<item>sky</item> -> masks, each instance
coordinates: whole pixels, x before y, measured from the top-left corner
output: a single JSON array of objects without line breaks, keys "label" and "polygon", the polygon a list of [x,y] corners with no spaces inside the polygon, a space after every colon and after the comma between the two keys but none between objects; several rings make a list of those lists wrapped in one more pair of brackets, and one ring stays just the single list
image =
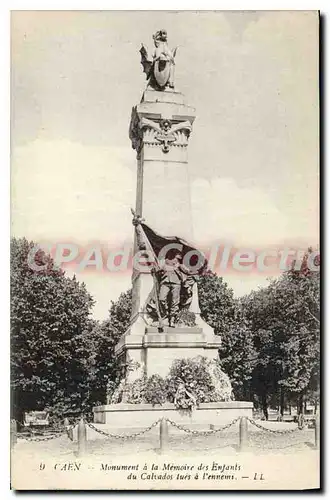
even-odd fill
[{"label": "sky", "polygon": [[[213,12],[16,11],[11,14],[11,236],[24,237],[37,242],[75,242],[83,249],[90,243],[104,242],[114,249],[133,239],[130,209],[135,204],[136,158],[128,137],[131,108],[139,102],[146,84],[138,52],[142,42],[152,48],[152,33],[161,28],[167,29],[170,47],[178,46],[176,61],[176,88],[183,92],[187,103],[196,108],[196,118],[189,144],[189,170],[194,239],[201,244],[219,240],[251,248],[317,246],[319,236],[318,161],[318,18],[316,12],[283,11]],[[106,318],[111,300],[130,287],[130,273],[76,272],[78,279],[84,281],[96,301],[93,314],[99,319]],[[255,273],[240,275],[228,273],[224,277],[237,297],[265,284],[267,276]]]}]

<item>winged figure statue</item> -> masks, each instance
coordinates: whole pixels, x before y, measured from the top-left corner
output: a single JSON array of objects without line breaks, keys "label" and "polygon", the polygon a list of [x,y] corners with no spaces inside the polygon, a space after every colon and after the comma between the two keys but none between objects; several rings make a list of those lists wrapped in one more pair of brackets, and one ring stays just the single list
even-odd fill
[{"label": "winged figure statue", "polygon": [[157,90],[163,90],[167,87],[174,89],[174,73],[175,59],[177,48],[172,50],[168,47],[166,30],[158,30],[153,36],[154,43],[155,47],[151,56],[148,53],[146,47],[142,44],[140,51],[141,57],[141,62],[148,81],[148,85]]}]

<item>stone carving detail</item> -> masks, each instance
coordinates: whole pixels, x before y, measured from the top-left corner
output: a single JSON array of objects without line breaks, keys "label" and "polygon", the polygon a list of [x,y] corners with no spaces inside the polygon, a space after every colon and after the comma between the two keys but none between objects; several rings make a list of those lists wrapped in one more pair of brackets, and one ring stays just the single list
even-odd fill
[{"label": "stone carving detail", "polygon": [[187,147],[189,137],[192,127],[189,121],[185,121],[176,123],[168,119],[164,119],[159,121],[154,121],[144,117],[139,119],[135,108],[133,108],[129,134],[132,143],[132,147],[139,154],[143,144],[153,145],[157,146],[161,145],[163,153],[168,153],[171,145],[183,147]]},{"label": "stone carving detail", "polygon": [[167,43],[167,34],[166,30],[158,30],[153,36],[155,48],[151,57],[149,55],[147,50],[143,43],[140,50],[141,58],[141,62],[148,81],[148,86],[150,86],[156,90],[164,90],[168,87],[173,90],[174,86],[174,69],[175,61],[174,61],[177,49],[170,50]]}]

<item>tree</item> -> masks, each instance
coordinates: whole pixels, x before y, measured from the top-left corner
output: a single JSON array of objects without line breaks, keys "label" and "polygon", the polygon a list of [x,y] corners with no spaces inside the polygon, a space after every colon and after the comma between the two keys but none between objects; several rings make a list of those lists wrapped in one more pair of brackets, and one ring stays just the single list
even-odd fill
[{"label": "tree", "polygon": [[202,317],[214,330],[216,335],[222,335],[230,330],[235,320],[235,313],[236,303],[233,296],[233,292],[224,281],[222,277],[218,277],[215,273],[210,272],[200,277],[198,284],[198,291],[200,308]]},{"label": "tree", "polygon": [[121,361],[115,356],[114,349],[118,341],[128,328],[130,319],[132,294],[131,289],[120,295],[116,302],[112,301],[109,313],[109,318],[102,322],[97,324],[93,331],[93,336],[95,343],[95,351],[92,357],[91,366],[92,376],[91,387],[92,399],[93,405],[102,404],[106,404],[108,393],[112,391],[118,385],[123,374],[124,367]]},{"label": "tree", "polygon": [[222,344],[219,353],[222,368],[228,375],[231,381],[236,400],[249,400],[254,396],[251,388],[252,374],[255,368],[257,359],[257,352],[255,348],[252,332],[249,323],[244,316],[241,309],[239,301],[237,301],[237,307],[233,324],[227,332],[226,330],[222,336]]},{"label": "tree", "polygon": [[258,360],[253,375],[253,387],[261,401],[267,419],[267,407],[270,401],[277,401],[283,414],[286,399],[297,399],[300,412],[301,411],[304,397],[309,394],[318,392],[320,346],[319,337],[319,272],[309,270],[306,265],[308,255],[306,253],[301,270],[296,271],[293,264],[292,269],[282,274],[278,279],[271,281],[267,288],[251,293],[242,300],[246,318],[250,321],[255,347],[258,353]]},{"label": "tree", "polygon": [[12,404],[13,416],[21,421],[24,411],[48,408],[52,414],[59,416],[68,413],[77,413],[84,411],[88,392],[88,367],[89,347],[87,341],[91,325],[90,315],[93,301],[84,284],[79,283],[75,277],[68,279],[63,271],[55,266],[53,260],[41,250],[37,252],[35,260],[40,266],[44,265],[45,269],[34,271],[29,264],[29,255],[35,243],[22,239],[13,238],[11,244],[11,366]]},{"label": "tree", "polygon": [[251,387],[252,392],[256,395],[258,401],[261,405],[266,419],[268,419],[268,406],[272,395],[277,392],[279,375],[278,370],[279,365],[278,360],[282,358],[279,352],[278,336],[277,338],[279,324],[273,319],[278,317],[278,308],[280,304],[276,303],[272,291],[271,284],[268,287],[252,292],[241,299],[244,316],[250,325],[254,346],[257,356],[252,374]]},{"label": "tree", "polygon": [[215,273],[208,273],[201,278],[198,284],[199,298],[202,318],[214,329],[216,335],[221,335],[222,343],[219,351],[221,366],[225,373],[227,373],[231,381],[235,398],[239,400],[250,399],[252,374],[256,361],[256,352],[254,346],[252,334],[249,322],[245,319],[244,314],[240,301],[234,299],[233,292],[224,281],[222,277],[218,277]]},{"label": "tree", "polygon": [[290,330],[283,351],[285,369],[283,378],[280,382],[281,386],[290,393],[298,396],[298,409],[302,413],[304,399],[309,396],[315,397],[319,392],[320,366],[320,275],[319,270],[310,270],[307,265],[309,256],[312,252],[311,247],[303,258],[302,265],[299,270],[295,270],[294,265],[283,277],[282,283],[289,298],[287,305],[286,318],[290,320]]}]

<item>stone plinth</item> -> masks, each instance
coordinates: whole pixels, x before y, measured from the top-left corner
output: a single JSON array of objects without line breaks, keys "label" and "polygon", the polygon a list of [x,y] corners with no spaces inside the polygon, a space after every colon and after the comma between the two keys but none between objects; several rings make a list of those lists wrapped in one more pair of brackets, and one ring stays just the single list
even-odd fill
[{"label": "stone plinth", "polygon": [[126,355],[126,360],[137,364],[138,368],[133,372],[129,373],[128,379],[132,380],[140,376],[145,372],[148,377],[154,374],[158,374],[163,377],[167,376],[174,360],[182,358],[193,358],[197,356],[204,356],[210,359],[218,359],[218,350],[221,344],[220,337],[214,336],[211,338],[207,337],[202,328],[196,327],[191,327],[173,328],[165,327],[161,333],[157,327],[144,327],[144,334],[138,335],[126,335],[122,337],[116,346],[115,350],[116,356]]},{"label": "stone plinth", "polygon": [[228,423],[240,416],[246,416],[252,418],[253,403],[249,402],[233,401],[228,402],[202,403],[190,413],[184,412],[180,412],[175,408],[174,404],[168,403],[161,406],[153,406],[150,404],[117,404],[98,406],[93,409],[95,423],[104,424],[109,428],[144,428],[150,425],[161,417],[166,417],[180,424],[190,427],[196,426],[207,428],[211,425],[220,426]]}]

